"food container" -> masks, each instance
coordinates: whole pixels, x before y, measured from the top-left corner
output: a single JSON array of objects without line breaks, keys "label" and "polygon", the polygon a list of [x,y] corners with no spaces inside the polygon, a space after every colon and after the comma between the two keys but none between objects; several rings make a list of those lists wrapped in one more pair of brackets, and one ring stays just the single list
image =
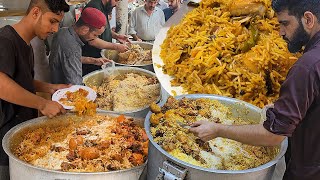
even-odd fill
[{"label": "food container", "polygon": [[[86,173],[68,172],[56,171],[34,166],[23,161],[16,157],[12,152],[12,150],[17,143],[21,142],[21,133],[26,129],[30,129],[39,127],[39,125],[48,123],[52,124],[58,123],[63,125],[63,122],[58,121],[54,119],[49,119],[45,117],[40,117],[27,121],[16,126],[6,133],[2,141],[2,145],[9,158],[10,180],[23,180],[27,179],[40,180],[55,180],[59,179],[68,180],[102,180],[106,179],[115,180],[134,180],[143,179],[145,178],[141,175],[146,165],[146,163],[140,166],[129,169],[115,171],[105,172]],[[135,123],[143,128],[143,119],[134,119]],[[114,114],[98,113],[102,115],[119,116]]]},{"label": "food container", "polygon": [[[110,59],[114,61],[117,67],[118,66],[136,67],[148,70],[154,72],[153,65],[151,61],[149,64],[137,65],[123,64],[118,62],[119,55],[118,57],[119,52],[115,50],[109,50],[105,49],[101,51],[101,55],[102,57]],[[143,49],[150,50],[148,49],[152,50],[153,46],[153,44],[152,43],[144,42],[133,41],[132,44],[136,44],[140,45]]]},{"label": "food container", "polygon": [[[192,165],[178,159],[172,156],[163,149],[158,144],[154,142],[150,130],[150,117],[152,113],[149,112],[145,121],[145,129],[149,139],[149,156],[148,165],[147,179],[155,179],[157,178],[172,179],[200,180],[209,180],[213,179],[226,180],[268,180],[272,179],[275,167],[280,158],[284,156],[288,145],[287,138],[282,142],[280,147],[280,151],[276,157],[271,161],[263,165],[251,169],[235,171],[227,170],[215,170]],[[214,95],[209,95],[196,94],[192,95],[186,95],[175,97],[180,100],[184,97],[192,99],[207,98],[217,100],[226,106],[230,108],[233,116],[258,122],[259,124],[260,118],[260,113],[261,109],[248,103],[236,99]],[[160,106],[164,106],[165,102],[161,102]]]},{"label": "food container", "polygon": [[[104,71],[105,70],[99,70],[91,73],[83,77],[83,81],[86,86],[100,86],[105,78],[106,77]],[[133,67],[115,67],[112,72],[114,72],[110,74],[114,74],[118,75],[130,73],[135,73],[149,77],[155,77],[154,73],[144,69]],[[98,112],[112,113],[123,114],[134,117],[145,118],[150,109],[148,104],[146,106],[136,110],[124,112],[106,111],[108,110],[97,109]],[[160,95],[157,100],[157,102],[159,101],[161,97],[161,93],[162,89],[159,89],[160,93]]]}]

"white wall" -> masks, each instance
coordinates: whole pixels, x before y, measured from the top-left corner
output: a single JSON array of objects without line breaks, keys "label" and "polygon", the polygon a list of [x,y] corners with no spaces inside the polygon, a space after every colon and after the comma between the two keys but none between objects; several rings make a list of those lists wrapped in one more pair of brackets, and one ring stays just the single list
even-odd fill
[{"label": "white wall", "polygon": [[30,0],[0,0],[0,5],[4,5],[3,6],[8,8],[11,9],[27,9],[30,2]]}]

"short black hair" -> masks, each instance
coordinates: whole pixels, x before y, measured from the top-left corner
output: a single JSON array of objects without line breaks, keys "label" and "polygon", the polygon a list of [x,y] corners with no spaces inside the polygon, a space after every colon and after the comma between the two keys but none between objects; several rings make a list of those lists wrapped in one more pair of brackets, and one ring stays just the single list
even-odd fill
[{"label": "short black hair", "polygon": [[41,10],[49,10],[54,13],[56,14],[60,14],[62,12],[68,12],[70,8],[68,4],[67,4],[65,0],[31,0],[27,11],[27,15],[30,12],[33,7],[37,6],[41,8]]},{"label": "short black hair", "polygon": [[312,13],[317,17],[318,21],[320,21],[320,0],[272,0],[272,7],[276,13],[278,13],[285,10],[288,10],[288,14],[291,15],[292,15],[299,19],[303,16],[306,11],[310,11]]}]

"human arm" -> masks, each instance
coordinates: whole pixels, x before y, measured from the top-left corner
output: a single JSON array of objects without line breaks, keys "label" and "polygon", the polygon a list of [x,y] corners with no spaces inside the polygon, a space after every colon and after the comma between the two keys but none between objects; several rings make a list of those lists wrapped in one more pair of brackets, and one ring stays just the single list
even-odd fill
[{"label": "human arm", "polygon": [[100,58],[86,57],[82,56],[81,58],[81,62],[84,64],[91,64],[100,66],[106,63],[111,62],[111,60],[104,58]]},{"label": "human arm", "polygon": [[315,97],[319,95],[319,85],[315,77],[314,69],[306,66],[297,65],[292,67],[285,81],[282,85],[279,99],[275,102],[274,107],[267,110],[265,120],[263,124],[256,125],[234,126],[229,126],[217,124],[198,122],[194,124],[190,131],[200,136],[206,140],[218,137],[224,137],[240,141],[240,142],[258,145],[276,145],[280,140],[286,136],[290,137],[297,127],[305,117],[309,108],[313,102]]},{"label": "human arm", "polygon": [[89,41],[89,45],[93,46],[99,49],[111,49],[121,52],[126,52],[124,51],[128,50],[128,46],[127,46],[123,44],[111,43],[103,40],[99,38],[97,38],[91,41]]},{"label": "human arm", "polygon": [[136,10],[134,11],[133,12],[130,19],[128,34],[130,34],[133,38],[133,40],[138,41],[142,42],[140,41],[143,41],[137,36],[136,27],[136,12],[137,14]]},{"label": "human arm", "polygon": [[72,85],[66,84],[52,84],[36,80],[33,81],[33,82],[35,89],[36,92],[43,92],[47,93],[52,94],[58,90],[61,89],[70,87]]},{"label": "human arm", "polygon": [[119,34],[113,31],[111,31],[112,33],[112,37],[117,40],[121,43],[123,44],[128,43],[132,43],[129,41],[129,37],[128,36]]},{"label": "human arm", "polygon": [[0,72],[0,99],[4,100],[11,103],[31,108],[38,109],[41,113],[50,118],[51,118],[57,115],[67,113],[64,109],[59,103],[48,100],[47,100],[28,91],[23,88],[11,79],[9,76],[2,72]]},{"label": "human arm", "polygon": [[198,121],[192,125],[193,127],[189,130],[203,140],[206,141],[219,137],[231,139],[247,144],[259,146],[275,146],[280,144],[285,138],[285,136],[277,135],[270,132],[264,128],[262,124],[250,125],[239,125],[241,126],[226,125],[205,121]]}]

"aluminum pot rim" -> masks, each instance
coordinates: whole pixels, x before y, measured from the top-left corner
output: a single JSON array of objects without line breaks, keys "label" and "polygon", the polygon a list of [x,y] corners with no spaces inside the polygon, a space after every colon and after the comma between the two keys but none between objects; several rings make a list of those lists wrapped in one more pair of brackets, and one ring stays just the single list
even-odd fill
[{"label": "aluminum pot rim", "polygon": [[[153,62],[145,64],[138,65],[134,65],[119,63],[115,61],[113,62],[117,65],[118,65],[130,67],[139,67],[152,66],[153,68]],[[153,44],[148,42],[143,42],[135,41],[130,42],[133,44],[143,44],[150,45],[152,46],[150,50],[152,50]],[[105,56],[105,51],[110,50],[108,49],[102,49],[100,53],[100,54],[103,58],[107,58]],[[116,51],[115,49],[114,51]]]},{"label": "aluminum pot rim", "polygon": [[[139,72],[139,71],[150,75],[155,77],[158,79],[155,73],[148,70],[135,67],[123,66],[113,67],[114,70],[132,70],[132,72]],[[143,107],[135,110],[129,111],[114,111],[106,110],[98,108],[97,107],[97,112],[109,113],[122,114],[136,113],[144,110],[148,108],[149,108],[150,105],[147,105]],[[101,73],[103,73],[103,70],[97,70],[88,74],[83,77],[83,83],[85,84],[84,80],[88,78],[93,75]],[[161,100],[162,94],[160,81],[158,80],[160,86],[159,90],[160,94],[156,101],[157,102],[159,102]]]},{"label": "aluminum pot rim", "polygon": [[[150,117],[152,113],[150,110],[145,119],[144,126],[147,135],[149,139],[149,142],[153,144],[152,145],[169,159],[173,159],[174,161],[187,167],[190,167],[194,169],[221,174],[240,174],[251,173],[266,169],[276,164],[284,155],[287,149],[288,145],[288,141],[287,137],[283,140],[280,146],[280,151],[277,156],[267,163],[264,164],[257,167],[244,170],[218,170],[197,166],[190,164],[172,156],[153,140],[153,136],[151,135],[150,128]],[[247,108],[251,108],[258,112],[262,110],[256,106],[253,105],[244,101],[233,98],[218,95],[210,94],[186,94],[188,95],[184,95],[176,96],[175,99],[181,99],[184,97],[192,99],[205,98],[207,98],[217,100],[225,100],[228,102],[239,103],[244,104]],[[161,107],[165,104],[166,101],[164,101],[159,104],[160,108]]]},{"label": "aluminum pot rim", "polygon": [[[114,171],[100,172],[67,172],[55,170],[52,170],[32,165],[26,162],[21,160],[12,153],[10,149],[10,141],[9,141],[12,136],[20,131],[25,128],[28,127],[32,126],[32,124],[40,122],[44,122],[50,120],[50,119],[44,116],[43,117],[33,118],[35,119],[28,120],[15,126],[12,128],[7,132],[2,140],[2,146],[5,152],[9,157],[10,158],[19,163],[30,168],[36,169],[42,171],[58,174],[77,175],[102,175],[109,174],[120,173],[137,170],[145,167],[147,163],[147,159],[146,162],[139,166],[136,166],[132,168]],[[99,115],[103,115],[118,116],[119,114],[114,113],[110,113],[98,112],[97,114]],[[140,119],[134,117],[128,116],[124,116],[129,118]],[[65,115],[73,115],[73,113],[68,113]]]}]

